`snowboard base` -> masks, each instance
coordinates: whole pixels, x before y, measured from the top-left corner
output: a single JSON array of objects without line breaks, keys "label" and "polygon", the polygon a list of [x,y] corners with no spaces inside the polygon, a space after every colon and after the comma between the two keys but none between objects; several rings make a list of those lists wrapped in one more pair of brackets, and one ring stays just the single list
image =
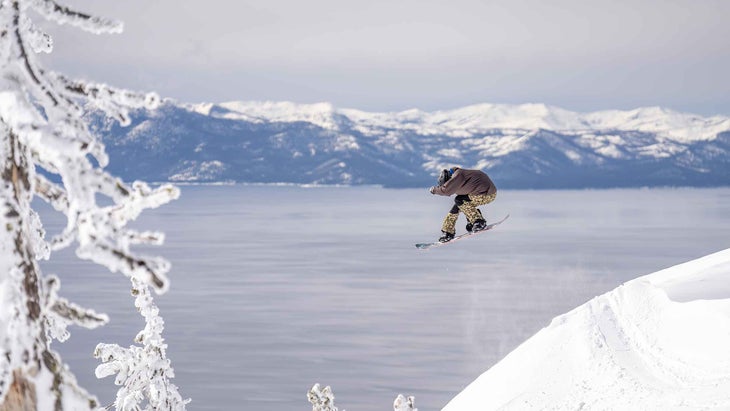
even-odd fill
[{"label": "snowboard base", "polygon": [[415,244],[416,248],[421,249],[427,249],[441,246],[450,244],[462,239],[480,234],[484,232],[488,231],[505,221],[509,217],[509,213],[503,218],[495,223],[487,224],[484,230],[476,232],[468,232],[455,237],[451,240],[447,242],[442,242],[438,241],[427,243],[421,243]]}]

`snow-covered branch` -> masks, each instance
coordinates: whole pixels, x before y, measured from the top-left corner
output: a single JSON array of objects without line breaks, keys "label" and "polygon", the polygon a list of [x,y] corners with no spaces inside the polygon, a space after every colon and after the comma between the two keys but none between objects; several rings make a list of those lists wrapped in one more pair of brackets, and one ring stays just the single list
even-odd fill
[{"label": "snow-covered branch", "polygon": [[94,16],[74,10],[68,7],[51,0],[33,0],[28,2],[30,7],[49,20],[55,21],[60,24],[68,24],[96,34],[111,33],[121,33],[123,30],[123,23],[119,21]]},{"label": "snow-covered branch", "polygon": [[[93,355],[104,362],[96,368],[96,377],[101,378],[116,374],[115,384],[122,386],[118,391],[114,405],[118,411],[134,411],[142,409],[157,410],[182,411],[190,400],[183,400],[174,384],[169,381],[175,375],[165,354],[167,346],[161,334],[164,327],[164,323],[146,285],[133,278],[133,292],[136,296],[135,305],[146,320],[146,327],[136,336],[135,341],[144,345],[124,348],[116,344],[98,344]],[[149,407],[142,407],[146,397]]]},{"label": "snow-covered branch", "polygon": [[28,42],[35,53],[50,53],[53,48],[53,41],[50,35],[44,32],[34,25],[30,18],[24,16],[21,20],[21,24],[28,35]]},{"label": "snow-covered branch", "polygon": [[104,314],[99,314],[92,310],[83,308],[57,295],[60,285],[59,279],[55,276],[46,276],[45,283],[44,309],[47,326],[46,331],[51,337],[63,342],[70,337],[66,327],[71,324],[77,325],[91,329],[98,327],[107,323],[110,319]]},{"label": "snow-covered branch", "polygon": [[41,174],[36,174],[34,184],[36,195],[52,206],[56,210],[64,213],[68,211],[69,206],[65,191],[62,187],[52,182]]},{"label": "snow-covered branch", "polygon": [[53,73],[57,80],[66,90],[73,95],[86,98],[90,104],[103,111],[111,117],[116,119],[120,124],[125,126],[130,124],[129,109],[134,108],[140,108],[153,109],[158,107],[160,103],[160,97],[155,93],[140,93],[111,87],[105,84],[93,84],[82,81],[69,79],[58,73]]}]

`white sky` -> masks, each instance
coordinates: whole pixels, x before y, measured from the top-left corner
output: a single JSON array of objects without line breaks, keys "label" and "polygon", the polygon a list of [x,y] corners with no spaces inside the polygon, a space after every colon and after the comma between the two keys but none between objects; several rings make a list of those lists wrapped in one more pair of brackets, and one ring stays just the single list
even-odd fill
[{"label": "white sky", "polygon": [[305,103],[328,101],[339,107],[384,111],[418,108],[426,110],[445,109],[476,103],[546,103],[578,111],[658,105],[696,113],[730,115],[730,0],[441,0],[199,0],[59,0],[81,11],[125,21],[124,34],[98,36],[70,28],[49,26],[55,41],[55,51],[44,59],[46,65],[66,73],[127,88],[152,91],[186,102],[219,102],[235,100],[285,100]]}]

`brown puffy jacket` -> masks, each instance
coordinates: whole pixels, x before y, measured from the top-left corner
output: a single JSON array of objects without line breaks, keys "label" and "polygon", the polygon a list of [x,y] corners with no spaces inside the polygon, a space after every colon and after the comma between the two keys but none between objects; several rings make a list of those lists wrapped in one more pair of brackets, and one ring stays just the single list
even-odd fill
[{"label": "brown puffy jacket", "polygon": [[448,196],[455,194],[459,195],[478,194],[492,194],[497,192],[497,188],[488,175],[480,170],[473,170],[457,168],[449,180],[444,185],[433,187],[432,192],[434,194]]}]

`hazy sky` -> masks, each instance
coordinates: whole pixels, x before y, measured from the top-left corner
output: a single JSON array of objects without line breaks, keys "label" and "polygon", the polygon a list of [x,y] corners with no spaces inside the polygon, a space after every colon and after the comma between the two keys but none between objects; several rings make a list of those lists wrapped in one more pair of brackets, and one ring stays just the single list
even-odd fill
[{"label": "hazy sky", "polygon": [[305,103],[328,101],[339,107],[384,111],[418,108],[426,110],[445,109],[476,103],[545,103],[579,111],[657,105],[696,113],[730,115],[730,0],[505,0],[501,1],[453,0],[435,1],[417,0],[59,0],[82,11],[125,21],[123,35],[94,35],[67,27],[51,27],[56,50],[44,59],[46,65],[66,73],[127,88],[152,91],[186,102],[220,102],[234,100],[285,100]]}]

